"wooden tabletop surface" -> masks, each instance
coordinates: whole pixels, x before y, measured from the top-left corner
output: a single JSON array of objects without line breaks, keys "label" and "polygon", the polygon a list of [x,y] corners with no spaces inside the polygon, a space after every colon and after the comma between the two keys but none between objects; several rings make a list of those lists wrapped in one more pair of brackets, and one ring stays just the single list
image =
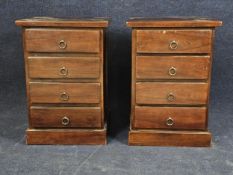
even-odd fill
[{"label": "wooden tabletop surface", "polygon": [[179,17],[173,16],[175,17],[157,18],[150,18],[136,17],[130,18],[127,22],[127,26],[130,27],[214,27],[221,26],[223,22],[215,19],[208,18],[192,17],[194,16],[188,17]]},{"label": "wooden tabletop surface", "polygon": [[29,27],[30,26],[47,27],[45,26],[64,27],[107,27],[109,24],[110,20],[107,18],[98,17],[94,18],[63,18],[45,17],[34,17],[32,18],[24,19],[20,19],[15,21],[16,25],[21,26]]}]

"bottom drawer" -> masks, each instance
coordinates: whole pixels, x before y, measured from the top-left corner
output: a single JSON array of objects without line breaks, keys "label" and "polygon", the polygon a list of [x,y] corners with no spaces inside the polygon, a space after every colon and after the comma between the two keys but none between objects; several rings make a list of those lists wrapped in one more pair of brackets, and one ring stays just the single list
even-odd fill
[{"label": "bottom drawer", "polygon": [[135,107],[135,114],[133,122],[133,128],[136,129],[191,129],[189,130],[196,129],[202,130],[206,129],[206,121],[207,109],[204,107]]},{"label": "bottom drawer", "polygon": [[99,107],[31,107],[30,112],[30,126],[33,128],[65,128],[63,127],[72,128],[101,128],[102,126],[101,108]]}]

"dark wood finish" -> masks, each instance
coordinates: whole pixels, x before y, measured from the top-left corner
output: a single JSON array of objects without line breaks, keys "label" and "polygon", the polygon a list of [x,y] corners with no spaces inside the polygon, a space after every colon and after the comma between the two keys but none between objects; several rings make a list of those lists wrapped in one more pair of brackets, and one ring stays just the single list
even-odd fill
[{"label": "dark wood finish", "polygon": [[210,146],[211,135],[208,131],[208,109],[211,75],[213,44],[215,31],[215,27],[222,25],[222,21],[196,18],[181,18],[151,19],[137,18],[128,20],[127,25],[132,28],[132,81],[131,86],[132,90],[131,99],[131,110],[129,140],[129,145],[174,146]]},{"label": "dark wood finish", "polygon": [[94,79],[99,78],[100,74],[100,59],[97,57],[69,57],[71,58],[63,57],[29,57],[28,64],[29,77],[32,78],[96,78]]},{"label": "dark wood finish", "polygon": [[[26,29],[25,32],[25,49],[30,52],[71,52],[92,53],[97,53],[99,52],[100,32],[99,30],[95,30],[73,29]],[[64,42],[65,43],[60,43],[60,42]]]},{"label": "dark wood finish", "polygon": [[[206,129],[206,115],[207,111],[205,107],[141,107],[137,106],[136,108],[135,106],[135,115],[133,125],[133,129],[188,129],[195,130],[193,129],[202,130]],[[173,123],[172,122],[170,126],[168,122],[169,119],[171,119]]]},{"label": "dark wood finish", "polygon": [[[45,83],[31,82],[30,85],[30,99],[31,103],[90,103],[88,104],[95,103],[100,103],[100,84],[98,83]],[[67,94],[63,96],[65,98],[61,98],[63,93]],[[68,97],[65,96],[67,95]]]},{"label": "dark wood finish", "polygon": [[129,145],[148,146],[184,146],[191,147],[189,146],[196,147],[209,147],[211,144],[211,133],[210,133],[206,131],[172,131],[156,130],[152,130],[148,131],[142,130],[138,131],[136,130],[132,131],[132,129],[129,133]]},{"label": "dark wood finish", "polygon": [[188,17],[190,18],[185,17],[181,18],[182,17],[170,17],[168,18],[132,18],[127,21],[127,23],[128,27],[139,28],[182,28],[200,28],[200,27],[204,28],[208,28],[217,27],[222,25],[222,21],[217,20],[213,19],[200,18],[196,17]]},{"label": "dark wood finish", "polygon": [[[206,83],[190,83],[164,82],[139,82],[137,83],[136,84],[136,103],[139,104],[187,104],[196,105],[205,104],[207,103],[208,89],[208,84]],[[169,94],[173,94],[174,98],[173,100],[169,100]]]},{"label": "dark wood finish", "polygon": [[[190,30],[187,29],[183,30],[137,30],[137,52],[140,53],[210,53],[211,51],[211,43],[212,31],[210,30]],[[177,47],[176,49],[172,49],[171,50],[170,45],[173,40],[177,43]]]},{"label": "dark wood finish", "polygon": [[[102,127],[101,118],[101,108],[99,107],[31,107],[30,112],[30,126],[33,128],[100,128]],[[69,119],[67,123],[63,123],[64,118],[65,118]]]},{"label": "dark wood finish", "polygon": [[65,19],[49,17],[35,17],[33,18],[16,20],[16,25],[20,26],[29,27],[63,27],[67,28],[70,27],[77,28],[75,27],[84,28],[103,28],[108,27],[109,23],[109,19],[107,18],[83,18],[69,19]]},{"label": "dark wood finish", "polygon": [[[136,78],[139,79],[197,79],[204,79],[202,80],[208,79],[209,74],[210,62],[210,57],[208,56],[137,56],[136,59]],[[174,70],[175,68],[175,73],[171,72],[173,68]]]},{"label": "dark wood finish", "polygon": [[108,20],[104,19],[69,19],[45,18],[37,18],[17,20],[16,24],[23,27],[23,35],[24,55],[27,93],[29,116],[29,128],[27,131],[27,144],[106,144],[105,103],[104,99],[105,93],[104,91],[106,71],[104,71],[105,60],[104,53],[104,31],[108,24]]},{"label": "dark wood finish", "polygon": [[37,144],[44,145],[77,145],[75,144],[82,145],[103,145],[107,144],[106,135],[106,128],[98,130],[92,129],[42,129],[28,129],[26,132],[27,135],[26,140],[27,144],[32,145],[39,145]]}]

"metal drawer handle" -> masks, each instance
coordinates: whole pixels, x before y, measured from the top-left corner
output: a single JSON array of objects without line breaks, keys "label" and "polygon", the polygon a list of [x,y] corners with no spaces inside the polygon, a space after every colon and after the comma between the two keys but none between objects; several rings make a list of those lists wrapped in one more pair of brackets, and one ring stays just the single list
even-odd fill
[{"label": "metal drawer handle", "polygon": [[178,43],[174,40],[172,41],[171,41],[169,45],[170,49],[174,50],[177,49],[178,45]]},{"label": "metal drawer handle", "polygon": [[167,96],[167,100],[171,102],[175,100],[175,96],[171,93],[170,92]]},{"label": "metal drawer handle", "polygon": [[170,76],[175,76],[176,74],[176,68],[175,67],[171,67],[168,72]]},{"label": "metal drawer handle", "polygon": [[68,69],[65,67],[61,67],[59,73],[61,74],[59,75],[66,76],[68,75]]},{"label": "metal drawer handle", "polygon": [[70,123],[70,119],[66,116],[65,115],[62,119],[62,125],[66,126]]},{"label": "metal drawer handle", "polygon": [[59,48],[61,49],[65,49],[67,47],[67,43],[63,40],[60,40],[59,43]]},{"label": "metal drawer handle", "polygon": [[61,101],[68,101],[69,100],[69,96],[66,92],[62,92],[60,96]]},{"label": "metal drawer handle", "polygon": [[168,119],[167,117],[166,124],[168,126],[173,126],[174,125],[174,121],[170,116]]}]

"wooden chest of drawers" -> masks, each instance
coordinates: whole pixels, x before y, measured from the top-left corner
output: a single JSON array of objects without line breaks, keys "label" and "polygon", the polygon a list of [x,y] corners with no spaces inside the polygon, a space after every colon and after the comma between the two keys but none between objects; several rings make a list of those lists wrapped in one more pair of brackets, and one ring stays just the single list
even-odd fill
[{"label": "wooden chest of drawers", "polygon": [[129,145],[182,146],[210,146],[211,140],[211,133],[207,130],[208,118],[208,107],[212,60],[212,52],[215,28],[222,25],[221,21],[204,19],[180,19],[176,18],[166,19],[149,19],[137,18],[128,20],[127,25],[132,28],[132,85],[131,108],[131,122],[129,136]]},{"label": "wooden chest of drawers", "polygon": [[106,61],[104,55],[104,37],[105,29],[108,25],[108,20],[104,19],[83,19],[69,20],[50,18],[34,18],[30,19],[17,20],[16,24],[23,27],[23,37],[27,90],[29,118],[29,127],[26,132],[27,136],[27,144],[106,144],[105,103],[105,80],[106,72],[104,68]]}]

